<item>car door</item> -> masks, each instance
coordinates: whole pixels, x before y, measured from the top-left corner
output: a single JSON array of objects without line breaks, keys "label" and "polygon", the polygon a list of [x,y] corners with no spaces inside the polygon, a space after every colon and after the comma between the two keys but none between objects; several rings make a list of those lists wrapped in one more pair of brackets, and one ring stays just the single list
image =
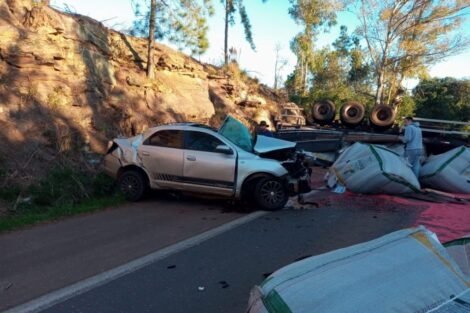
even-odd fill
[{"label": "car door", "polygon": [[187,191],[203,192],[228,196],[234,194],[234,186],[236,178],[236,150],[230,149],[231,154],[219,152],[216,151],[216,147],[222,145],[227,145],[213,135],[205,132],[185,130],[184,161],[183,173]]},{"label": "car door", "polygon": [[182,179],[183,175],[183,165],[184,151],[183,149],[184,135],[182,130],[171,130],[159,130],[146,139],[140,147],[139,154],[144,166],[149,172],[153,183],[160,187],[183,188],[183,183]]}]

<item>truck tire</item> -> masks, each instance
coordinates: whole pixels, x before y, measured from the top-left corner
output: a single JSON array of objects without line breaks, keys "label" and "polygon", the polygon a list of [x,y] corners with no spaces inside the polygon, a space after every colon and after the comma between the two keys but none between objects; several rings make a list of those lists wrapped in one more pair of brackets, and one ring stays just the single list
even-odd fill
[{"label": "truck tire", "polygon": [[287,188],[286,184],[278,178],[272,177],[266,177],[268,178],[263,178],[258,181],[255,187],[255,192],[253,196],[255,202],[258,207],[264,210],[271,211],[279,210],[284,207],[288,200],[288,195]]},{"label": "truck tire", "polygon": [[363,121],[365,114],[365,110],[364,106],[360,103],[352,101],[346,103],[341,107],[340,114],[340,118],[343,124],[344,124],[349,127],[353,127],[358,125]]},{"label": "truck tire", "polygon": [[320,124],[327,124],[332,122],[335,116],[336,111],[335,106],[335,105],[332,101],[328,100],[324,100],[317,102],[313,105],[312,116],[315,121]]},{"label": "truck tire", "polygon": [[373,108],[370,115],[369,119],[373,127],[380,130],[384,130],[390,128],[393,124],[395,120],[396,116],[396,112],[395,109],[389,106],[385,105],[378,105]]}]

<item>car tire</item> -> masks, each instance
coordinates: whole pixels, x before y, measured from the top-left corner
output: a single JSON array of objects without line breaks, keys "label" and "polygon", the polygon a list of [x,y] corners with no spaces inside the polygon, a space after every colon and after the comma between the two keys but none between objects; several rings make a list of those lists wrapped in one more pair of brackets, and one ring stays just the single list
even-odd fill
[{"label": "car tire", "polygon": [[139,172],[134,170],[128,170],[120,175],[118,181],[118,185],[119,189],[126,199],[130,201],[136,201],[141,200],[147,190],[147,182],[143,175]]},{"label": "car tire", "polygon": [[363,121],[365,114],[365,110],[364,106],[360,103],[352,101],[345,103],[341,108],[340,112],[340,116],[341,122],[345,125],[349,127],[354,127],[358,125]]},{"label": "car tire", "polygon": [[372,110],[369,119],[373,127],[380,130],[384,130],[390,128],[393,124],[395,120],[396,116],[396,110],[390,106],[386,105],[376,105]]},{"label": "car tire", "polygon": [[318,102],[313,105],[312,114],[313,119],[318,123],[324,125],[322,124],[327,124],[332,122],[335,117],[336,112],[335,105],[332,101],[328,100],[324,100]]},{"label": "car tire", "polygon": [[283,208],[287,202],[288,198],[288,194],[286,186],[281,180],[273,177],[267,177],[259,180],[256,184],[255,189],[255,193],[253,196],[255,202],[257,206],[264,210],[271,211],[279,210]]}]

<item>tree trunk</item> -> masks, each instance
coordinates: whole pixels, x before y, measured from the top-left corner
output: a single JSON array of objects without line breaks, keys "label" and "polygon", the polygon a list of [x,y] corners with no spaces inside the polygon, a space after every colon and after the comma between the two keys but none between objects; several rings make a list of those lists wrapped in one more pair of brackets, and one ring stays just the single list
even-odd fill
[{"label": "tree trunk", "polygon": [[383,95],[384,91],[384,76],[385,76],[383,71],[380,71],[380,72],[377,79],[377,88],[375,98],[375,104],[376,106],[382,104]]},{"label": "tree trunk", "polygon": [[277,90],[278,78],[278,55],[276,55],[275,65],[274,78],[274,82],[273,89],[276,90]]},{"label": "tree trunk", "polygon": [[226,0],[225,3],[225,24],[224,43],[224,64],[227,65],[228,63],[228,36],[229,20],[230,10],[231,6],[229,2],[231,0]]},{"label": "tree trunk", "polygon": [[302,52],[302,60],[301,65],[302,63],[301,81],[301,95],[304,96],[306,95],[307,75],[308,68],[307,65],[306,56]]},{"label": "tree trunk", "polygon": [[151,0],[151,4],[149,22],[149,29],[148,46],[147,67],[147,77],[152,79],[153,77],[154,79],[154,72],[153,67],[154,69],[153,58],[153,49],[155,38],[155,30],[156,24],[155,20],[156,10],[156,0]]}]

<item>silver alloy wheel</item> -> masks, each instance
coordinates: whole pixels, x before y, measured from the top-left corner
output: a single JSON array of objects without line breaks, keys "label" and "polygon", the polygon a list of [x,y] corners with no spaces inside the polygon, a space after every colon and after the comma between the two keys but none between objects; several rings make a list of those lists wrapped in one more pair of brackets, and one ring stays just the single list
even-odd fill
[{"label": "silver alloy wheel", "polygon": [[255,191],[254,197],[257,203],[262,209],[271,211],[278,210],[283,208],[288,199],[287,190],[285,185],[283,181],[277,178],[272,177],[268,177],[259,181],[256,186]]}]

